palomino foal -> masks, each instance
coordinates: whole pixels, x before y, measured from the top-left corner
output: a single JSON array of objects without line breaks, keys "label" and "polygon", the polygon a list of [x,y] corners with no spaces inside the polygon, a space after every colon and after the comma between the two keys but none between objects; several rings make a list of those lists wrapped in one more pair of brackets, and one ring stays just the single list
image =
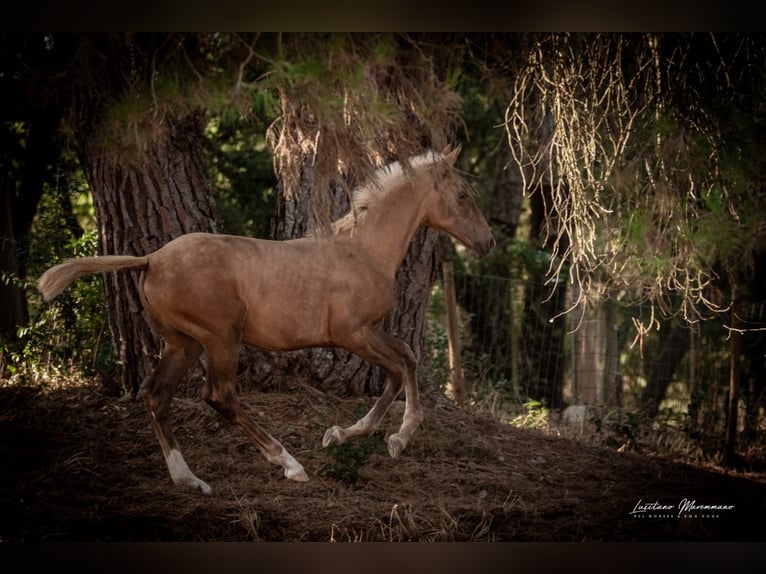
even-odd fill
[{"label": "palomino foal", "polygon": [[418,398],[415,356],[407,344],[375,328],[393,307],[394,276],[419,225],[445,230],[481,258],[493,248],[495,241],[464,180],[454,168],[458,149],[440,154],[431,152],[409,159],[406,167],[397,162],[378,169],[370,181],[353,192],[351,213],[335,223],[333,235],[282,241],[269,241],[235,236],[195,233],[179,237],[145,257],[109,256],[77,258],[52,267],[39,278],[38,286],[46,300],[52,299],[82,274],[130,269],[141,270],[139,288],[144,310],[164,340],[164,351],[154,371],[142,383],[140,388],[173,482],[209,494],[212,488],[189,470],[170,425],[169,408],[178,382],[204,351],[207,356],[207,377],[200,395],[207,403],[251,437],[268,460],[283,467],[285,477],[298,481],[309,480],[303,466],[244,412],[234,392],[239,346],[244,343],[273,351],[323,346],[339,346],[386,370],[389,376],[383,393],[364,417],[347,428],[332,426],[322,438],[324,447],[374,432],[390,404],[404,387],[405,409],[400,429],[386,439],[390,455],[395,458],[405,449],[423,416]]}]

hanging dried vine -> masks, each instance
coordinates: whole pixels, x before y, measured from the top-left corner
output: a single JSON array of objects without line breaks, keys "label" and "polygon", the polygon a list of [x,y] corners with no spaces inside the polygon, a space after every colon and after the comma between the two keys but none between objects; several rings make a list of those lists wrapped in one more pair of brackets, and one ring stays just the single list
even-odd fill
[{"label": "hanging dried vine", "polygon": [[[756,49],[749,38],[729,38],[726,52],[720,51],[715,36],[668,38],[662,35],[554,34],[530,36],[525,64],[517,72],[505,119],[508,142],[529,194],[544,184],[552,189],[552,203],[546,207],[546,239],[554,254],[549,274],[555,278],[568,273],[568,280],[579,288],[575,307],[593,299],[618,298],[625,302],[650,304],[650,319],[637,324],[640,334],[658,324],[655,309],[664,316],[679,314],[691,322],[706,313],[723,311],[727,302],[715,299],[713,285],[722,262],[745,265],[754,243],[746,234],[760,228],[757,217],[743,228],[742,209],[758,194],[758,179],[742,184],[744,174],[726,167],[724,128],[713,107],[718,100],[733,98],[744,82],[748,59],[763,58],[763,47]],[[692,56],[693,47],[702,42],[712,43],[717,59],[699,60]]]},{"label": "hanging dried vine", "polygon": [[[425,146],[440,149],[451,143],[462,99],[438,76],[436,60],[431,50],[407,37],[365,34],[361,35],[299,35],[282,37],[280,52],[266,81],[278,91],[282,114],[269,130],[269,140],[274,156],[275,168],[286,195],[309,193],[310,229],[328,230],[330,222],[333,184],[351,192],[348,184],[362,181],[377,167],[394,159],[402,160],[422,152]],[[305,190],[299,174],[311,172],[310,188]],[[302,169],[300,164],[308,159],[311,163],[310,169]]]}]

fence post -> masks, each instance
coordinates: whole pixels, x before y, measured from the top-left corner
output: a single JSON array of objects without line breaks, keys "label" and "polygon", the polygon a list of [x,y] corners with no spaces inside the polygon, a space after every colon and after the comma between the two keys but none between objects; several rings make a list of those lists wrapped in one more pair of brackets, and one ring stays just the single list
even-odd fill
[{"label": "fence post", "polygon": [[694,323],[690,325],[689,355],[689,394],[690,398],[688,408],[690,429],[695,432],[699,430],[700,426],[699,415],[702,404],[702,399],[701,386],[699,378],[700,352],[700,323]]},{"label": "fence post", "polygon": [[738,405],[740,381],[740,368],[739,364],[741,351],[741,342],[742,334],[740,330],[739,301],[739,295],[734,284],[732,291],[731,327],[730,334],[731,341],[730,346],[730,371],[729,390],[725,442],[725,464],[731,465],[735,463]]},{"label": "fence post", "polygon": [[447,386],[447,395],[454,400],[457,405],[462,406],[466,403],[466,396],[461,359],[461,352],[459,336],[458,313],[454,277],[454,268],[452,260],[445,260],[443,264],[443,268],[447,322],[448,346],[448,352],[450,371],[450,380]]}]

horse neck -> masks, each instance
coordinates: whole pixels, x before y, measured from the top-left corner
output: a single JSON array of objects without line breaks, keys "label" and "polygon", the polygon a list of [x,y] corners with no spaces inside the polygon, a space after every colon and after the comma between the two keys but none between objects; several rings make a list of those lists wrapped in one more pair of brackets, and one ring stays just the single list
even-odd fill
[{"label": "horse neck", "polygon": [[392,279],[402,262],[416,231],[425,218],[424,193],[413,185],[409,184],[390,192],[388,196],[368,211],[363,222],[358,225],[353,233],[356,241],[374,258],[376,262]]}]

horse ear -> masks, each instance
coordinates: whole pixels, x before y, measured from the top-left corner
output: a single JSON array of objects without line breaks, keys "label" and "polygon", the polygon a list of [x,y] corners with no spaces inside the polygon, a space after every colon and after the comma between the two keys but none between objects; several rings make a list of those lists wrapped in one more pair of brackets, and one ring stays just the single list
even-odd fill
[{"label": "horse ear", "polygon": [[461,150],[462,145],[459,145],[451,151],[449,146],[445,147],[442,153],[445,157],[445,159],[450,165],[454,165],[455,161]]}]

